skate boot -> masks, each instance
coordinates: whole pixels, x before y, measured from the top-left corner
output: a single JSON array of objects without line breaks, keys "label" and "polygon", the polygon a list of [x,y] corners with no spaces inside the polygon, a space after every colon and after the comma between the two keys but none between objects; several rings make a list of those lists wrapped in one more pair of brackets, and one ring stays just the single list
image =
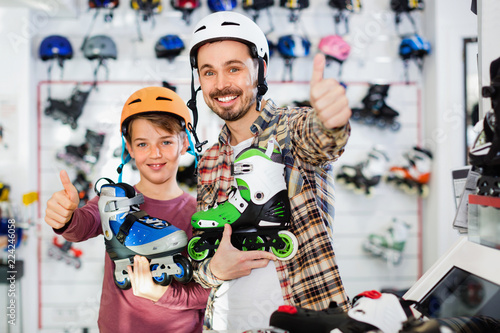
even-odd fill
[{"label": "skate boot", "polygon": [[344,184],[355,192],[369,196],[373,195],[373,188],[379,184],[385,171],[388,160],[386,153],[381,148],[373,147],[371,151],[369,152],[366,160],[353,166],[347,165],[342,165],[340,172],[336,175],[336,180],[340,183]]},{"label": "skate boot", "polygon": [[191,221],[193,228],[205,232],[192,238],[188,245],[188,252],[192,259],[199,261],[203,260],[214,253],[221,239],[225,223],[232,226],[232,245],[241,250],[270,250],[281,260],[288,260],[296,254],[298,247],[298,240],[290,231],[286,230],[290,225],[290,206],[284,174],[285,169],[280,152],[274,148],[274,140],[270,140],[267,149],[256,147],[250,147],[244,150],[236,157],[233,167],[233,173],[235,184],[231,190],[228,200],[205,211],[200,211],[194,214]]},{"label": "skate boot", "polygon": [[362,101],[364,108],[352,108],[352,115],[351,119],[366,125],[375,126],[382,129],[389,128],[394,131],[398,131],[402,125],[395,120],[400,114],[386,104],[385,100],[388,95],[388,91],[391,85],[382,85],[375,84],[371,85],[367,94]]},{"label": "skate boot", "polygon": [[104,143],[105,135],[87,129],[85,137],[86,142],[78,146],[68,144],[63,152],[57,152],[56,158],[64,162],[70,166],[74,166],[78,169],[86,173],[90,173],[93,166],[97,163],[103,143]]},{"label": "skate boot", "polygon": [[356,296],[353,300],[353,307],[347,312],[343,312],[333,301],[329,309],[318,311],[292,306],[280,306],[278,310],[271,315],[270,322],[271,326],[286,330],[291,333],[307,333],[311,332],[320,333],[347,333],[370,332],[398,333],[404,322],[413,315],[409,306],[415,302],[410,301],[406,301],[392,294],[387,293],[383,293],[373,290],[371,291],[366,291]]},{"label": "skate boot", "polygon": [[487,112],[482,122],[478,123],[478,126],[482,126],[480,133],[476,139],[472,149],[469,153],[470,162],[481,175],[478,180],[477,191],[479,195],[492,196],[500,197],[500,102],[500,57],[491,63],[490,68],[491,85],[482,88],[482,96],[491,98],[492,110]]},{"label": "skate boot", "polygon": [[370,234],[367,239],[363,244],[363,249],[375,256],[384,258],[389,263],[393,265],[399,265],[401,262],[403,253],[409,234],[410,225],[398,219],[393,219],[390,228],[389,226],[384,234]]},{"label": "skate boot", "polygon": [[143,194],[136,194],[134,188],[128,184],[124,183],[102,185],[100,192],[98,204],[105,241],[106,251],[115,264],[114,276],[116,285],[122,289],[129,289],[131,285],[127,270],[127,266],[132,264],[134,255],[144,256],[150,260],[150,265],[154,282],[164,286],[169,285],[173,278],[182,283],[188,283],[192,277],[192,267],[188,259],[180,254],[184,249],[187,243],[187,237],[184,231],[163,220],[149,216],[146,212],[139,209],[139,205],[144,202]]},{"label": "skate boot", "polygon": [[44,113],[49,116],[56,120],[60,120],[64,124],[69,124],[73,130],[77,128],[77,121],[83,111],[83,108],[86,102],[91,90],[87,91],[80,91],[77,86],[68,100],[60,100],[56,99],[48,98],[48,106],[45,108]]},{"label": "skate boot", "polygon": [[390,168],[386,180],[388,183],[392,183],[405,192],[411,194],[417,194],[424,198],[428,195],[429,190],[427,185],[430,179],[430,172],[431,168],[432,154],[430,151],[418,147],[414,147],[411,151],[407,152],[403,155],[404,161],[401,166],[394,166]]}]

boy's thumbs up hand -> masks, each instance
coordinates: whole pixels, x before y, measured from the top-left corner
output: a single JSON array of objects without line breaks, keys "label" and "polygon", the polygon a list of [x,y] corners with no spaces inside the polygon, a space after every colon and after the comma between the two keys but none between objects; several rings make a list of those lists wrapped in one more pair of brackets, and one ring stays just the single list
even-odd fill
[{"label": "boy's thumbs up hand", "polygon": [[325,55],[321,54],[317,54],[314,59],[313,68],[310,84],[310,101],[312,106],[325,127],[330,129],[344,126],[348,121],[351,115],[351,112],[345,92],[345,88],[340,83],[333,79],[325,79],[323,75],[326,63]]},{"label": "boy's thumbs up hand", "polygon": [[76,187],[72,184],[66,171],[62,170],[60,173],[60,179],[63,186],[63,190],[54,193],[47,203],[45,222],[55,229],[61,229],[71,218],[75,209],[78,208],[79,202],[79,195]]}]

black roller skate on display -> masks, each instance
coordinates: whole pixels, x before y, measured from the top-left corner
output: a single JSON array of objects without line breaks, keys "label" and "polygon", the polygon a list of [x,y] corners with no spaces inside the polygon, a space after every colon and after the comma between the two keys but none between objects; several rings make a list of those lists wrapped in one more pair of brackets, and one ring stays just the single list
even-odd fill
[{"label": "black roller skate on display", "polygon": [[72,145],[67,145],[64,150],[56,154],[57,159],[64,162],[68,165],[76,168],[88,174],[92,168],[98,161],[101,149],[106,135],[95,132],[87,129],[85,137],[86,142],[78,146]]},{"label": "black roller skate on display", "polygon": [[194,229],[204,232],[192,238],[188,245],[188,252],[191,258],[197,261],[203,260],[214,253],[220,242],[225,224],[230,224],[232,228],[232,242],[235,247],[241,250],[270,250],[281,260],[288,260],[296,254],[298,247],[298,240],[290,231],[286,230],[290,225],[290,206],[284,173],[285,169],[281,152],[274,147],[274,140],[270,140],[267,149],[256,147],[250,147],[242,151],[235,159],[233,167],[233,173],[235,184],[231,190],[228,200],[216,206],[193,214],[191,223]]},{"label": "black roller skate on display", "polygon": [[60,242],[57,236],[53,236],[53,241],[51,245],[48,250],[48,256],[57,260],[62,261],[66,264],[74,267],[78,270],[81,266],[81,257],[83,253],[81,250],[74,247],[72,242],[65,240],[62,242]]},{"label": "black roller skate on display", "polygon": [[352,120],[370,126],[375,126],[381,129],[389,128],[394,131],[398,131],[402,125],[395,119],[400,115],[397,111],[393,109],[386,104],[385,99],[387,98],[390,85],[386,84],[387,85],[371,84],[367,95],[362,100],[364,108],[352,108]]},{"label": "black roller skate on display", "polygon": [[385,151],[379,147],[373,147],[365,160],[355,165],[342,165],[340,171],[336,177],[337,182],[344,184],[355,192],[369,196],[373,194],[373,188],[379,184],[385,172],[386,172],[387,164],[389,160]]},{"label": "black roller skate on display", "polygon": [[410,306],[416,302],[403,300],[395,295],[371,290],[358,294],[353,300],[353,306],[348,312],[344,312],[341,308],[337,307],[335,302],[331,303],[330,308],[321,311],[317,311],[293,306],[280,306],[278,310],[271,315],[270,322],[271,326],[286,330],[290,333],[307,333],[311,332],[320,333],[349,333],[372,332],[398,333],[408,319],[413,317]]},{"label": "black roller skate on display", "polygon": [[85,173],[81,171],[78,171],[76,177],[72,182],[76,189],[77,189],[80,201],[79,204],[78,208],[80,208],[84,206],[89,200],[89,194],[92,189],[92,185],[90,181],[88,181]]},{"label": "black roller skate on display", "polygon": [[192,266],[188,259],[180,254],[185,248],[188,240],[185,232],[166,221],[152,217],[138,207],[144,202],[143,194],[137,194],[131,185],[124,183],[111,183],[103,185],[100,189],[98,204],[105,241],[106,251],[115,264],[114,276],[116,285],[122,289],[129,289],[131,285],[126,266],[133,264],[133,256],[138,255],[144,256],[149,259],[153,279],[156,284],[166,286],[170,284],[173,278],[182,283],[188,283],[192,277]]},{"label": "black roller skate on display", "polygon": [[482,96],[491,99],[492,110],[488,111],[483,119],[477,126],[482,128],[469,153],[470,162],[481,175],[477,184],[477,194],[487,196],[500,196],[500,95],[500,57],[491,63],[490,68],[491,85],[483,87],[482,92]]},{"label": "black roller skate on display", "polygon": [[423,198],[427,196],[429,191],[428,187],[428,183],[430,180],[430,175],[432,159],[432,153],[428,150],[414,146],[411,150],[403,154],[403,161],[400,165],[394,166],[390,168],[386,179],[387,183],[393,184],[400,189],[409,194],[417,194]]},{"label": "black roller skate on display", "polygon": [[77,121],[82,113],[87,100],[90,93],[91,89],[87,91],[83,91],[76,87],[73,92],[69,99],[64,100],[54,99],[50,97],[47,99],[48,104],[44,111],[46,115],[51,117],[56,120],[60,120],[64,124],[69,124],[73,130],[77,128]]}]

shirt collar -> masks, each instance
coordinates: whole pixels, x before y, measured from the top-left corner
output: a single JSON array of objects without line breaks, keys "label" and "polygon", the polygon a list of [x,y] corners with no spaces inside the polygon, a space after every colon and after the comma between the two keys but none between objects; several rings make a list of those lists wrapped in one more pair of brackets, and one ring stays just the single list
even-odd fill
[{"label": "shirt collar", "polygon": [[[265,129],[266,129],[269,123],[274,115],[277,108],[276,104],[270,99],[268,99],[258,118],[254,122],[251,126],[250,129],[253,134],[257,136]],[[229,140],[230,130],[225,123],[219,136],[219,144],[220,146],[228,144]]]}]

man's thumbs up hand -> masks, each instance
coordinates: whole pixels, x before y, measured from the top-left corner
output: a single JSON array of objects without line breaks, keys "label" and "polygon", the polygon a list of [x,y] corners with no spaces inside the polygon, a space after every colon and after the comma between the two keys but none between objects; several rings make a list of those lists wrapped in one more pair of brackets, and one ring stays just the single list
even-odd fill
[{"label": "man's thumbs up hand", "polygon": [[344,126],[348,121],[351,115],[351,112],[345,92],[345,88],[340,83],[333,79],[326,79],[323,77],[326,64],[326,60],[324,54],[317,54],[314,59],[311,79],[310,84],[310,102],[315,111],[325,127],[330,129]]}]

